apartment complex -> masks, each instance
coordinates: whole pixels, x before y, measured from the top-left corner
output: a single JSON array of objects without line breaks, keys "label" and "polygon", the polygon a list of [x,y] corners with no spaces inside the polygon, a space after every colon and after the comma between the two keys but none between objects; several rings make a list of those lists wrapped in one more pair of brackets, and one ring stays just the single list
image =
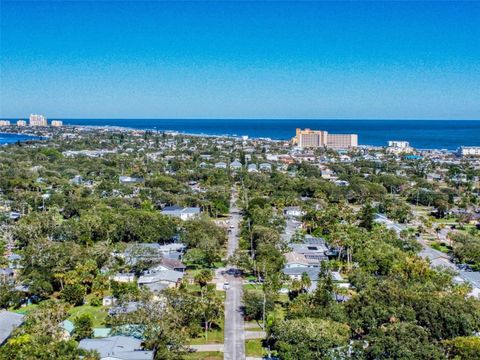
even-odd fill
[{"label": "apartment complex", "polygon": [[24,120],[19,120],[16,122],[17,126],[22,127],[23,127],[27,126],[27,122]]},{"label": "apartment complex", "polygon": [[410,145],[408,141],[400,141],[394,140],[392,141],[388,141],[388,147],[386,148],[386,152],[392,154],[396,154],[398,155],[404,153],[409,153],[414,151],[414,150]]},{"label": "apartment complex", "polygon": [[330,134],[326,131],[318,130],[304,129],[296,128],[296,136],[292,139],[293,143],[302,148],[321,147],[325,147],[335,149],[346,149],[358,146],[358,134]]},{"label": "apartment complex", "polygon": [[480,156],[480,147],[470,146],[463,146],[459,148],[458,148],[457,152],[459,156]]},{"label": "apartment complex", "polygon": [[51,126],[54,127],[59,127],[63,126],[63,122],[60,120],[52,120],[51,122]]},{"label": "apartment complex", "polygon": [[10,125],[10,121],[6,120],[0,120],[0,126],[8,126]]},{"label": "apartment complex", "polygon": [[29,125],[32,126],[46,126],[48,125],[47,120],[43,115],[31,114],[29,118]]},{"label": "apartment complex", "polygon": [[410,146],[409,142],[407,141],[399,141],[393,140],[395,141],[388,141],[388,145],[389,147],[400,148],[409,148]]}]

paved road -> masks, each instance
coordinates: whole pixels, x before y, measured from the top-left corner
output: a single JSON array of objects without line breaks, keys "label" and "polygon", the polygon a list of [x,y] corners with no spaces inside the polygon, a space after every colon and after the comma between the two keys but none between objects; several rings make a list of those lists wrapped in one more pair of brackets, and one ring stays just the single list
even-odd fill
[{"label": "paved road", "polygon": [[[230,284],[230,289],[226,291],[225,310],[224,348],[224,359],[233,360],[241,360],[245,359],[245,336],[243,315],[241,311],[241,302],[243,289],[242,286],[242,278],[227,274],[226,277]],[[238,197],[234,189],[232,193],[230,208],[230,225],[232,225],[228,238],[227,252],[228,256],[232,256],[238,246],[238,241],[240,214],[238,209],[235,205],[236,198]],[[235,270],[234,266],[228,268]]]},{"label": "paved road", "polygon": [[190,345],[189,347],[194,350],[198,352],[211,352],[216,351],[223,352],[224,350],[224,345],[222,344],[203,344],[201,345]]}]

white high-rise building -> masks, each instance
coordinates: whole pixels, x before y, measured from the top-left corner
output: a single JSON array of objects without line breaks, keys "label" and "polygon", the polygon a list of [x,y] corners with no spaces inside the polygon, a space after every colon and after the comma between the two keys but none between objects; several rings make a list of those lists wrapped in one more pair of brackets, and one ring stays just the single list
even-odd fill
[{"label": "white high-rise building", "polygon": [[410,146],[409,142],[407,141],[388,141],[388,145],[389,147],[400,148],[409,148]]},{"label": "white high-rise building", "polygon": [[462,147],[458,148],[457,153],[459,156],[469,157],[467,156],[480,156],[480,147],[474,146],[461,146]]},{"label": "white high-rise building", "polygon": [[59,127],[63,126],[63,122],[60,120],[52,120],[51,122],[51,126],[54,127]]},{"label": "white high-rise building", "polygon": [[10,125],[10,121],[8,120],[0,120],[0,126],[8,126]]},{"label": "white high-rise building", "polygon": [[47,126],[47,119],[43,115],[31,114],[29,118],[29,125],[32,126]]},{"label": "white high-rise building", "polygon": [[24,120],[18,120],[16,124],[18,125],[16,126],[22,127],[27,126],[27,122]]}]

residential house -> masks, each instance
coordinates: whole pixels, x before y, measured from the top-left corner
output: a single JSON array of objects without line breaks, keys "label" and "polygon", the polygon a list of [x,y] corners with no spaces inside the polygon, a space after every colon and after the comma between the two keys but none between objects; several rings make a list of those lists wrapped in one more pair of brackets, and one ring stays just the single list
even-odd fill
[{"label": "residential house", "polygon": [[335,174],[336,173],[331,170],[327,168],[321,170],[321,177],[327,180],[330,180],[336,178]]},{"label": "residential house", "polygon": [[21,263],[22,257],[21,255],[13,253],[12,253],[8,255],[7,254],[8,267],[15,270],[16,269],[21,269],[22,267]]},{"label": "residential house", "polygon": [[272,170],[272,165],[269,163],[263,163],[259,164],[259,169],[260,171],[271,172]]},{"label": "residential house", "polygon": [[17,220],[22,216],[21,213],[13,211],[9,213],[9,219],[12,220]]},{"label": "residential house", "polygon": [[340,187],[345,187],[349,186],[349,182],[345,180],[336,180],[335,179],[334,184]]},{"label": "residential house", "polygon": [[7,267],[5,268],[0,268],[0,284],[13,283],[15,275],[15,271],[12,269]]},{"label": "residential house", "polygon": [[83,182],[83,177],[80,175],[76,175],[69,181],[74,185],[81,185]]},{"label": "residential house", "polygon": [[121,283],[127,283],[134,282],[135,280],[135,274],[133,273],[116,273],[115,275],[111,276],[111,280]]},{"label": "residential house", "polygon": [[122,176],[119,176],[119,183],[125,185],[142,183],[144,182],[144,178],[140,177]]},{"label": "residential house", "polygon": [[140,302],[130,301],[128,302],[119,304],[113,307],[112,307],[108,310],[108,314],[112,316],[114,315],[121,314],[126,314],[134,312],[138,310],[140,306]]},{"label": "residential house", "polygon": [[108,307],[112,306],[116,304],[118,300],[116,297],[112,296],[107,296],[102,299],[102,306],[107,307]]},{"label": "residential house", "polygon": [[247,168],[247,171],[250,173],[254,172],[258,172],[257,165],[255,164],[249,164]]},{"label": "residential house", "polygon": [[160,265],[157,267],[162,267],[162,269],[167,270],[172,270],[181,272],[185,272],[186,268],[186,267],[180,260],[176,259],[166,258],[162,258]]},{"label": "residential house", "polygon": [[175,287],[183,277],[184,273],[179,271],[169,270],[164,270],[152,269],[152,273],[145,273],[145,275],[140,276],[138,280],[138,285],[147,287],[150,291],[157,292],[170,287]]},{"label": "residential house", "polygon": [[112,337],[93,339],[84,339],[79,342],[79,348],[86,350],[94,350],[98,352],[100,356],[100,360],[154,360],[154,352],[152,351],[143,350],[142,341],[133,337],[125,336],[112,336]]},{"label": "residential house", "polygon": [[224,162],[218,162],[214,164],[214,167],[218,169],[225,169],[227,168],[227,164]]},{"label": "residential house", "polygon": [[0,310],[0,346],[4,344],[11,335],[14,329],[22,325],[24,321],[24,315],[12,312],[5,310]]},{"label": "residential house", "polygon": [[199,207],[190,207],[170,206],[165,206],[161,212],[164,215],[177,217],[181,219],[182,220],[187,220],[191,219],[200,215],[201,211]]},{"label": "residential house", "polygon": [[306,273],[310,279],[312,283],[312,284],[317,282],[320,269],[319,267],[285,267],[286,268],[282,269],[282,273],[290,278],[290,279],[295,280],[300,280],[302,277],[303,273]]},{"label": "residential house", "polygon": [[311,266],[310,263],[303,254],[299,254],[295,252],[289,252],[284,254],[285,259],[286,261],[285,268],[307,268]]},{"label": "residential house", "polygon": [[148,260],[158,260],[158,264],[164,259],[180,259],[186,248],[183,243],[175,242],[177,243],[173,243],[165,244],[161,245],[157,243],[139,243],[131,245],[125,252],[122,256],[126,258],[126,262],[129,264],[136,264],[138,261],[147,259]]},{"label": "residential house", "polygon": [[291,218],[300,218],[306,213],[298,206],[288,206],[290,207],[285,207],[283,212],[284,214],[284,216]]},{"label": "residential house", "polygon": [[324,243],[314,244],[291,243],[289,246],[293,252],[304,255],[308,261],[310,265],[318,267],[320,262],[328,260],[328,249]]},{"label": "residential house", "polygon": [[240,170],[242,167],[242,165],[240,161],[238,160],[233,161],[230,165],[230,168],[233,170]]}]

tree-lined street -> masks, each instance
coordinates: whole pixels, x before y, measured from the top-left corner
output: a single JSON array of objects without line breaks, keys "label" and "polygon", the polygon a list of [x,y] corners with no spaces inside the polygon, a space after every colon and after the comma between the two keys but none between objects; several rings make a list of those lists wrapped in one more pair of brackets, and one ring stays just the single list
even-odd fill
[{"label": "tree-lined street", "polygon": [[[225,308],[224,359],[245,359],[245,340],[243,316],[241,306],[242,292],[242,278],[235,275],[237,269],[229,266],[226,277],[231,287],[226,292]],[[228,257],[232,256],[238,247],[239,223],[241,217],[238,209],[236,205],[237,196],[236,189],[233,187],[230,208],[230,227],[228,239],[227,252]]]}]

